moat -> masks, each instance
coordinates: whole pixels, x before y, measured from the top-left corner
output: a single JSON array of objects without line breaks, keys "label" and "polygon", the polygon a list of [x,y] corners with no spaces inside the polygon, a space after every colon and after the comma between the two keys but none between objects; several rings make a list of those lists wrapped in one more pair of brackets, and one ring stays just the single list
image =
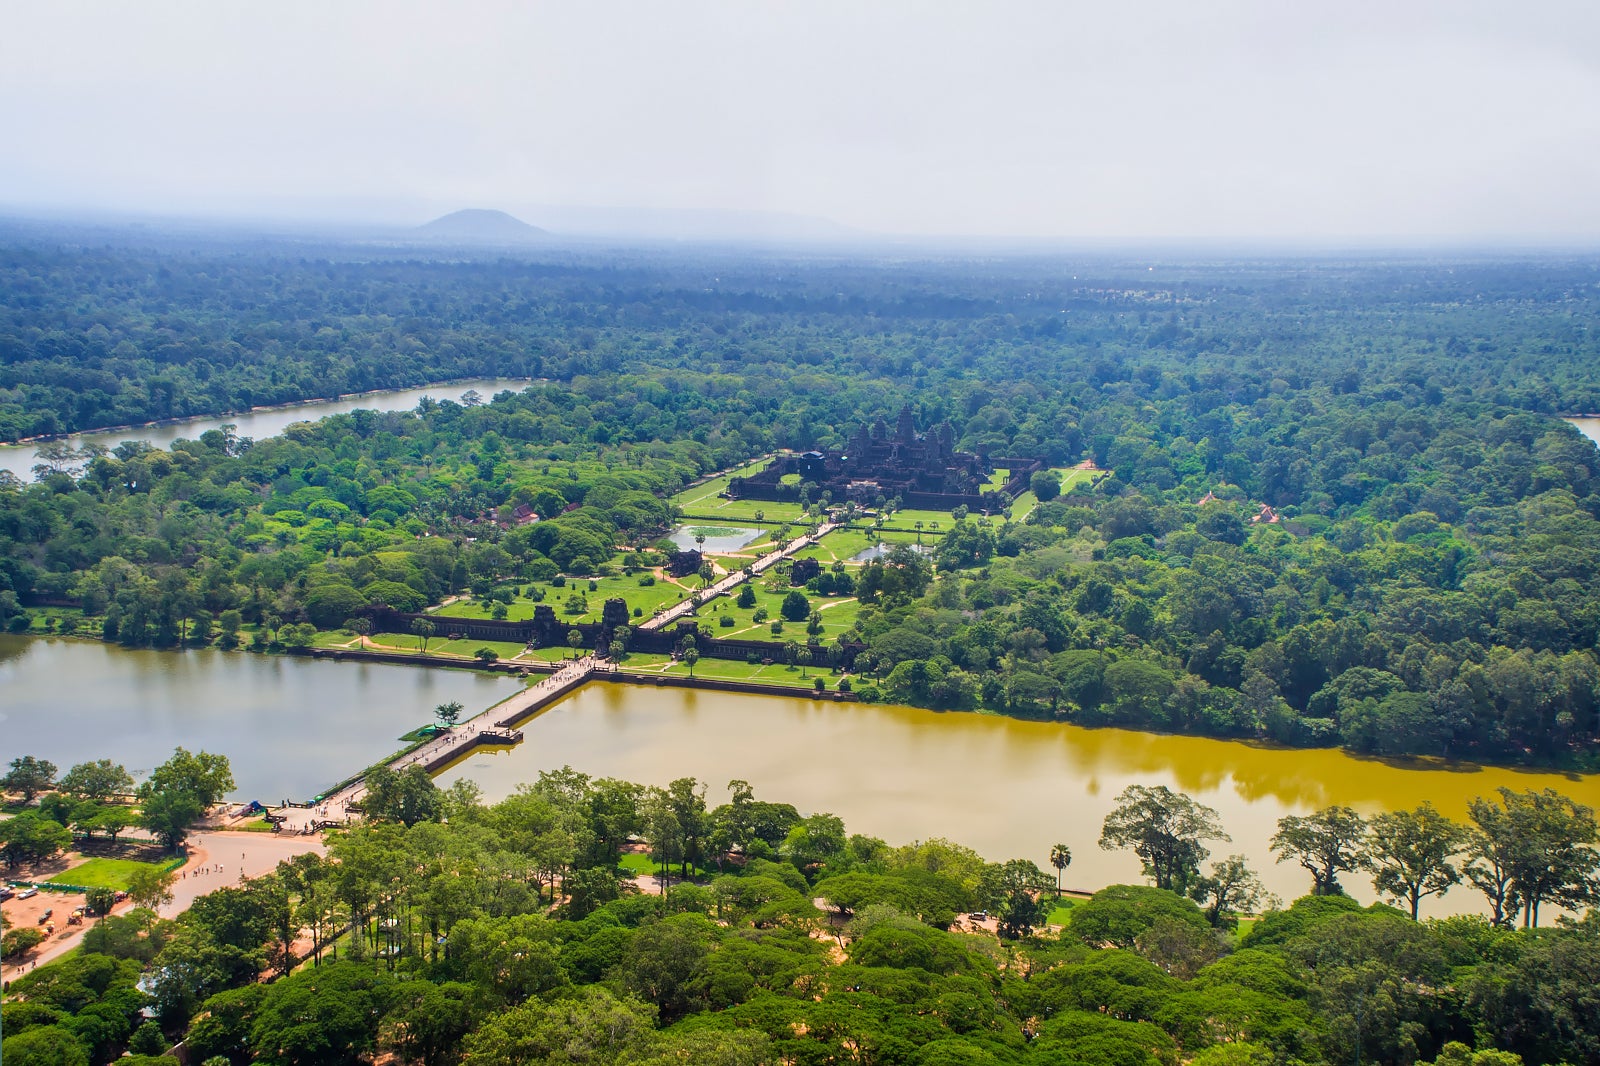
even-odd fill
[{"label": "moat", "polygon": [[[709,783],[711,803],[721,802],[729,779],[749,779],[761,796],[840,815],[850,829],[898,843],[939,834],[976,848],[992,860],[1022,856],[1043,864],[1052,843],[1066,842],[1075,856],[1065,881],[1086,888],[1139,878],[1134,859],[1096,847],[1100,823],[1120,789],[1131,783],[1166,784],[1217,808],[1234,839],[1213,848],[1216,856],[1242,852],[1285,900],[1305,892],[1301,870],[1274,864],[1267,845],[1278,817],[1341,802],[1369,812],[1429,801],[1460,818],[1469,800],[1497,788],[1555,788],[1583,803],[1600,807],[1600,778],[1445,763],[1419,768],[1351,757],[1334,749],[1286,750],[1234,742],[1022,721],[995,716],[592,682],[522,726],[526,741],[505,753],[476,752],[439,776],[440,784],[470,777],[494,800],[560,765],[660,785],[685,775]],[[239,799],[306,798],[399,748],[398,735],[428,721],[435,704],[459,698],[472,714],[517,691],[517,681],[459,670],[326,662],[242,653],[131,651],[90,642],[0,637],[0,683],[6,760],[27,752],[67,765],[108,755],[138,770],[154,765],[179,745],[226,753],[234,763]],[[1479,896],[1458,887],[1435,912],[1478,909]],[[1364,899],[1372,895],[1363,880],[1352,877],[1350,887]]]}]

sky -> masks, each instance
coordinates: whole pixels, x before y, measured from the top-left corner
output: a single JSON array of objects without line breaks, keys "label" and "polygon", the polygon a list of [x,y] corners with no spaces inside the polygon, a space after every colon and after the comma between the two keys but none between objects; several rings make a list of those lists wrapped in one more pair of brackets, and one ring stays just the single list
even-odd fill
[{"label": "sky", "polygon": [[1595,241],[1600,225],[1600,3],[1533,0],[1305,3],[1227,0],[719,2],[276,0],[272,3],[14,0],[0,45],[0,211],[93,210],[416,224],[459,207],[501,208],[548,229],[643,212],[772,212],[864,234],[1041,238]]}]

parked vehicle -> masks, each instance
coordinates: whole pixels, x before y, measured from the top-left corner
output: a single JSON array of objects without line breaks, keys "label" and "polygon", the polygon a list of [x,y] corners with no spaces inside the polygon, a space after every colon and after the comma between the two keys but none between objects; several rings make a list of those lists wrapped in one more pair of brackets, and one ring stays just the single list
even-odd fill
[{"label": "parked vehicle", "polygon": [[16,897],[20,900],[25,900],[33,897],[38,894],[38,889],[30,887],[21,891]]},{"label": "parked vehicle", "polygon": [[47,923],[53,916],[53,908],[47,908],[41,915],[38,920],[38,924],[43,925]]}]

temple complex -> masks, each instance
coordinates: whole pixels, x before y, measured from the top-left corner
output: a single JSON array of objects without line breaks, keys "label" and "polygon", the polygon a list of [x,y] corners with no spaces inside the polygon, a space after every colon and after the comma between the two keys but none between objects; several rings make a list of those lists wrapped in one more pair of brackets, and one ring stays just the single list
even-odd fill
[{"label": "temple complex", "polygon": [[[947,420],[918,435],[910,406],[901,409],[893,434],[881,416],[871,426],[861,425],[844,451],[813,451],[778,457],[759,474],[731,480],[727,494],[730,498],[786,501],[799,499],[801,485],[809,485],[813,499],[826,491],[835,502],[851,501],[868,508],[896,498],[904,508],[950,510],[963,505],[972,510],[998,510],[1026,488],[1031,474],[1044,466],[1038,459],[996,460],[954,449],[955,431]],[[1008,480],[1002,490],[987,489],[990,476],[997,467],[1008,471]]]}]

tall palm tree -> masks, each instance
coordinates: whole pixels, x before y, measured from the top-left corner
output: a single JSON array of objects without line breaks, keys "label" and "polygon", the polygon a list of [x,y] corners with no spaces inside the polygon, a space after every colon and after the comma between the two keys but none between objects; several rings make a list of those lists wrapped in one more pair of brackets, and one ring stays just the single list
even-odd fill
[{"label": "tall palm tree", "polygon": [[1057,898],[1061,896],[1062,892],[1061,879],[1063,870],[1072,863],[1072,855],[1069,846],[1058,843],[1053,846],[1050,853],[1049,862],[1057,871]]}]

